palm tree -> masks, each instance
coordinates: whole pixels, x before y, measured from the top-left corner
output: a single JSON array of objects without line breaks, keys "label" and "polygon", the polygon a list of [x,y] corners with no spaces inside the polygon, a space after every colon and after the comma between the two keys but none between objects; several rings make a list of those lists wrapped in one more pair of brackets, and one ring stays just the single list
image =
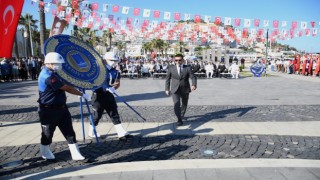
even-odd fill
[{"label": "palm tree", "polygon": [[183,41],[179,41],[178,45],[177,45],[179,48],[179,52],[183,54],[184,52],[184,48],[186,45]]},{"label": "palm tree", "polygon": [[159,50],[162,49],[164,42],[163,40],[159,39],[154,39],[150,42],[151,44],[151,46],[157,57],[157,52],[161,51]]},{"label": "palm tree", "polygon": [[102,36],[102,40],[106,46],[107,43],[106,43],[108,40],[108,45],[109,45],[108,49],[111,50],[112,40],[113,36],[115,33],[116,32],[111,32],[111,29],[107,29],[109,30],[104,30]]},{"label": "palm tree", "polygon": [[145,52],[143,53],[147,55],[149,51],[153,50],[152,49],[151,44],[150,42],[146,42],[148,43],[144,43],[142,46],[142,50]]},{"label": "palm tree", "polygon": [[[40,6],[39,12],[40,20],[40,44],[41,48],[40,46],[41,49],[40,54],[43,55],[45,54],[43,54],[44,52],[43,53],[44,47],[44,43],[48,36],[46,36],[46,28],[45,19],[44,6]],[[41,2],[43,2],[43,0],[38,0]]]},{"label": "palm tree", "polygon": [[[38,20],[34,20],[32,15],[28,14],[24,14],[26,15],[20,17],[19,21],[19,25],[23,26],[23,27],[25,31],[26,33],[27,31],[27,55],[28,53],[31,57],[31,49],[32,47],[30,41],[30,33],[28,32],[36,30],[39,27],[35,24],[39,21]],[[29,29],[30,28],[32,29]],[[29,47],[31,48],[28,48]]]},{"label": "palm tree", "polygon": [[167,51],[170,46],[170,44],[166,42],[164,42],[162,46],[161,53],[162,53],[162,57],[164,57],[163,51],[164,52],[165,52],[166,57],[167,55]]}]

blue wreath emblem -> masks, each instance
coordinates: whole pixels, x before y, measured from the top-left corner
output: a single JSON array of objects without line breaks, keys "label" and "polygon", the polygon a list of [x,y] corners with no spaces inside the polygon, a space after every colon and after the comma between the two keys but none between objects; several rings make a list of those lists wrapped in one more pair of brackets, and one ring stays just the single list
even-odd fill
[{"label": "blue wreath emblem", "polygon": [[257,61],[257,62],[250,66],[250,71],[253,73],[254,77],[260,77],[261,75],[265,70],[265,66],[259,61]]}]

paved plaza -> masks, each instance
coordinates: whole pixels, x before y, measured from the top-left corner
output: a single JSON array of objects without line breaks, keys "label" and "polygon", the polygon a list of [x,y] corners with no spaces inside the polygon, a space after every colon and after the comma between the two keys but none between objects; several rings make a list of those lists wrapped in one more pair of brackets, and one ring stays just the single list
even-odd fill
[{"label": "paved plaza", "polygon": [[[164,79],[123,79],[118,94],[145,118],[145,122],[119,100],[118,104],[121,120],[126,130],[132,133],[134,137],[126,141],[119,141],[117,137],[111,120],[105,115],[97,128],[102,137],[98,142],[85,136],[83,140],[79,101],[78,96],[68,95],[68,103],[81,152],[89,160],[83,161],[72,161],[67,143],[57,128],[51,148],[57,159],[53,161],[45,161],[39,158],[40,127],[37,111],[37,102],[38,94],[36,81],[5,83],[0,83],[0,165],[17,160],[22,160],[23,164],[14,168],[0,167],[0,179],[41,179],[46,178],[77,179],[234,179],[320,179],[320,120],[319,116],[320,102],[320,78],[281,74],[276,73],[269,77],[254,78],[249,76],[238,79],[219,78],[198,80],[198,89],[191,93],[184,126],[176,127],[172,98],[166,96],[164,90]],[[83,107],[85,134],[89,123],[89,115],[85,103]]]}]

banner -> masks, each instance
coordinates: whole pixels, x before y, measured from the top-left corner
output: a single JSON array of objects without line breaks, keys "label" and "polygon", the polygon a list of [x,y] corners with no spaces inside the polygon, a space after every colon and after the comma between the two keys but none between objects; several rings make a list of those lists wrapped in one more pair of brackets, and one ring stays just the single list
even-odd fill
[{"label": "banner", "polygon": [[16,32],[18,23],[22,9],[24,2],[24,0],[18,0],[20,1],[14,0],[0,0],[0,40],[4,41],[5,39],[5,42],[0,43],[0,57],[12,58],[12,49]]},{"label": "banner", "polygon": [[62,34],[63,31],[66,25],[66,21],[58,18],[59,17],[55,16],[54,21],[52,25],[52,28],[51,28],[49,37],[56,35]]}]

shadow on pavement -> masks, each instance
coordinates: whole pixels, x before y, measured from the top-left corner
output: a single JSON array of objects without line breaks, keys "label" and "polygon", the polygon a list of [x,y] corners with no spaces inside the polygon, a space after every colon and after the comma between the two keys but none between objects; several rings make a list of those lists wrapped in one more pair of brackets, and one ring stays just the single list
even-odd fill
[{"label": "shadow on pavement", "polygon": [[[18,167],[11,169],[0,169],[0,176],[7,176],[9,175],[16,178],[28,175],[29,174],[35,174],[25,179],[40,179],[76,170],[86,169],[91,166],[104,164],[125,162],[142,161],[167,160],[175,156],[180,152],[185,151],[193,145],[180,144],[181,141],[189,142],[187,140],[193,137],[189,136],[167,136],[147,137],[135,136],[125,141],[120,141],[116,138],[104,140],[98,145],[93,140],[89,140],[84,144],[79,144],[81,153],[89,160],[85,161],[73,161],[72,159],[66,142],[62,142],[52,143],[50,147],[54,154],[56,159],[52,161],[46,161],[39,157],[40,155],[39,150],[34,153],[29,153],[27,159],[25,154],[14,156],[14,151],[13,154],[14,158],[23,160],[24,164]],[[25,151],[30,151],[40,147],[34,143],[30,145],[25,145],[19,148],[25,148]],[[4,159],[0,160],[4,162]]]},{"label": "shadow on pavement", "polygon": [[[152,99],[165,98],[167,97],[164,91],[161,91],[157,92],[149,93],[135,94],[124,96],[118,95],[122,98],[127,102],[135,101],[148,100]],[[120,102],[122,101],[118,98],[116,98],[118,102]]]}]

